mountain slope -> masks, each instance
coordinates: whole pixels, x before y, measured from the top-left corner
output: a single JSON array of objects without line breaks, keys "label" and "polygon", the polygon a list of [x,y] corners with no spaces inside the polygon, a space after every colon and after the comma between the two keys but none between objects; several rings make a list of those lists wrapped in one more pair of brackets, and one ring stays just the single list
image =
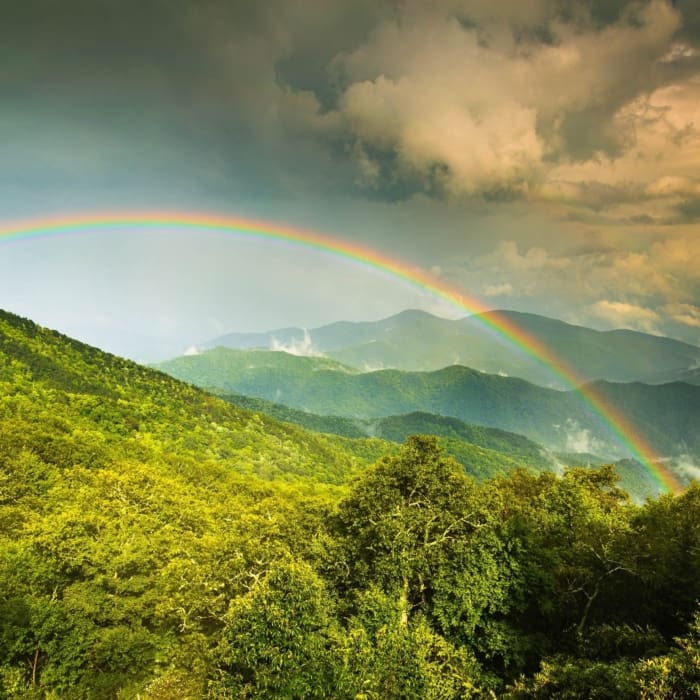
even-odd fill
[{"label": "mountain slope", "polygon": [[[289,378],[278,374],[267,376],[265,370],[254,368],[256,351],[221,350],[216,350],[216,357],[226,352],[237,357],[233,364],[241,366],[248,357],[253,368],[241,373],[220,374],[217,369],[220,363],[209,364],[209,353],[160,364],[160,368],[186,381],[199,381],[202,385],[240,394],[255,396],[314,413],[360,419],[373,419],[419,411],[455,417],[465,421],[523,434],[553,450],[602,453],[615,458],[629,456],[615,440],[603,421],[581,399],[577,392],[556,391],[537,386],[520,379],[489,375],[461,366],[453,366],[427,373],[386,370],[357,374],[322,369],[305,375],[304,381],[298,381],[294,371]],[[691,455],[696,459],[700,453],[700,388],[680,383],[655,386],[601,382],[595,385],[613,409],[626,416],[663,456]],[[287,358],[291,364],[303,358]]]},{"label": "mountain slope", "polygon": [[370,453],[378,441],[350,441],[318,435],[236,407],[163,374],[107,354],[5,312],[0,312],[0,693],[2,697],[135,698],[204,697],[229,603],[249,590],[253,580],[266,572],[272,561],[307,556],[313,539],[344,482],[378,455]]},{"label": "mountain slope", "polygon": [[[208,460],[242,473],[293,478],[295,474],[330,482],[342,482],[356,466],[351,455],[335,445],[331,439],[235,408],[223,401],[175,380],[170,376],[105,353],[5,312],[0,312],[0,380],[2,384],[3,430],[6,444],[14,438],[23,442],[22,427],[26,422],[31,425],[26,434],[46,434],[46,446],[40,439],[31,447],[49,456],[52,450],[71,452],[75,434],[86,431],[99,437],[99,443],[110,455],[112,443],[120,456],[138,458],[147,450],[143,445],[158,446],[171,461],[193,456],[205,466]],[[89,461],[88,454],[80,458]]]},{"label": "mountain slope", "polygon": [[[522,470],[480,486],[441,454],[434,437],[413,438],[347,486],[337,484],[355,473],[369,454],[388,448],[385,442],[321,436],[236,407],[167,376],[101,352],[0,311],[0,697],[144,700],[254,696],[329,697],[390,696],[419,679],[410,697],[463,697],[465,686],[493,698],[563,648],[571,648],[581,615],[606,629],[639,630],[641,659],[648,665],[647,638],[657,654],[666,652],[691,615],[697,600],[697,490],[632,509],[608,469],[532,475]],[[479,429],[433,416],[415,415],[386,420],[385,433],[394,437],[418,425],[443,431],[467,459],[491,472],[512,468],[511,460],[493,450],[464,443],[462,436],[480,437]],[[484,441],[525,450],[528,442],[494,431],[481,431]],[[595,586],[596,606],[571,593],[572,577]],[[533,661],[510,669],[503,659],[517,659],[525,651]],[[625,578],[614,576],[624,555]]]},{"label": "mountain slope", "polygon": [[350,438],[375,437],[401,443],[411,434],[428,434],[459,439],[481,447],[494,450],[541,466],[543,447],[521,435],[503,430],[471,424],[451,417],[421,412],[370,419],[347,418],[342,416],[314,414],[263,399],[241,395],[221,393],[221,397],[235,405],[269,415],[279,420],[293,423],[314,431],[338,435]]},{"label": "mountain slope", "polygon": [[676,382],[681,382],[700,386],[700,367],[693,367],[693,368],[681,370],[673,370],[659,373],[655,373],[649,377],[648,382],[654,384]]},{"label": "mountain slope", "polygon": [[520,377],[541,385],[568,389],[561,380],[497,333],[486,328],[491,321],[513,325],[544,345],[576,371],[583,381],[602,379],[613,381],[645,381],[661,383],[664,376],[677,375],[697,366],[700,361],[700,348],[678,341],[628,330],[598,331],[527,313],[499,311],[457,320],[442,319],[422,311],[410,310],[376,322],[338,322],[308,331],[290,328],[255,334],[230,334],[206,343],[205,347],[223,346],[238,349],[273,348],[321,352],[345,364],[361,369],[395,368],[410,371],[436,370],[452,364],[460,364],[491,373]]},{"label": "mountain slope", "polygon": [[279,420],[290,422],[308,429],[355,439],[370,437],[402,444],[410,435],[429,434],[443,439],[442,443],[448,453],[464,465],[469,473],[485,475],[489,472],[481,467],[475,470],[472,448],[479,448],[491,452],[490,462],[496,454],[506,457],[502,462],[501,467],[527,467],[539,470],[553,467],[556,461],[538,444],[521,435],[502,430],[465,423],[459,419],[421,412],[373,419],[356,419],[339,416],[314,414],[263,399],[234,394],[220,393],[221,397],[234,405],[267,414]]}]

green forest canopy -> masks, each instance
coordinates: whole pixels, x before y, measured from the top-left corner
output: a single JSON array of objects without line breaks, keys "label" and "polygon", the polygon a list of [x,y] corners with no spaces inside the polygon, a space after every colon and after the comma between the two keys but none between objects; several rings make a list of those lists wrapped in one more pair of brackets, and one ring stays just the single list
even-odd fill
[{"label": "green forest canopy", "polygon": [[39,698],[386,698],[553,697],[668,698],[697,697],[700,680],[700,486],[638,506],[618,488],[612,468],[569,470],[562,476],[516,470],[503,477],[477,482],[441,451],[434,436],[411,436],[399,451],[383,455],[383,443],[321,436],[233,406],[161,374],[100,352],[3,312],[0,327],[0,698]]}]

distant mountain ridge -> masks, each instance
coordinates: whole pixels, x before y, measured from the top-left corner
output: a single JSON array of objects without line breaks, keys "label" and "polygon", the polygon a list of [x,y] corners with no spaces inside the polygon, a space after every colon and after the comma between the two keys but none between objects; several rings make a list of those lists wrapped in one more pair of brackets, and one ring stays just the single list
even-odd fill
[{"label": "distant mountain ridge", "polygon": [[[257,397],[318,414],[365,419],[371,419],[422,411],[522,434],[554,451],[569,452],[591,452],[613,458],[627,457],[602,418],[583,402],[578,392],[548,389],[517,378],[491,375],[458,365],[431,372],[411,372],[392,370],[357,373],[328,368],[326,358],[299,358],[279,353],[219,348],[196,356],[178,358],[158,365],[159,369],[180,379],[220,391]],[[662,456],[688,455],[696,461],[700,460],[700,388],[682,382],[654,386],[638,383],[595,382],[595,388],[613,410],[626,417]],[[269,366],[276,357],[284,370]],[[220,370],[225,364],[231,368],[227,373]]]},{"label": "distant mountain ridge", "polygon": [[629,330],[599,331],[534,314],[511,311],[496,311],[455,320],[441,318],[423,311],[408,310],[382,320],[370,322],[338,322],[312,329],[285,328],[262,333],[231,333],[205,343],[203,349],[220,346],[238,349],[260,348],[286,350],[294,354],[320,354],[361,370],[393,368],[409,371],[433,371],[455,363],[489,373],[520,377],[538,385],[562,389],[570,388],[558,377],[516,345],[488,326],[493,321],[514,325],[549,349],[586,382],[600,380],[619,382],[641,381],[654,384],[678,380],[700,385],[700,348],[677,340]]},{"label": "distant mountain ridge", "polygon": [[242,395],[221,393],[221,398],[236,406],[266,414],[278,420],[294,423],[310,430],[353,438],[377,438],[394,442],[403,443],[408,436],[416,434],[431,434],[441,437],[458,439],[479,447],[499,452],[519,461],[523,465],[531,466],[540,469],[544,466],[554,467],[552,456],[545,454],[544,448],[522,435],[499,429],[470,424],[455,418],[417,411],[413,413],[372,419],[356,419],[337,416],[314,414],[262,399]]}]

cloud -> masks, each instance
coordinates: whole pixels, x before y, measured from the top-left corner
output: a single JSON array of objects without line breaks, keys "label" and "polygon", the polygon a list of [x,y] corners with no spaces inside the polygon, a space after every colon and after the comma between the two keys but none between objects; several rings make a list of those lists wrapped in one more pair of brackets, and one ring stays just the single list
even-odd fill
[{"label": "cloud", "polygon": [[183,355],[186,356],[195,356],[201,354],[202,351],[196,346],[190,346],[184,351]]},{"label": "cloud", "polygon": [[[518,199],[567,202],[596,210],[641,197],[645,185],[651,185],[647,197],[656,198],[660,147],[671,170],[660,177],[687,178],[692,174],[690,144],[700,144],[692,125],[698,110],[700,56],[692,30],[700,21],[690,2],[610,0],[606,3],[535,0],[498,4],[485,0],[404,0],[329,0],[321,7],[312,0],[276,0],[263,4],[209,0],[167,4],[125,1],[107,9],[76,0],[57,5],[27,0],[4,15],[0,38],[14,58],[1,77],[11,103],[28,83],[42,112],[57,114],[83,134],[95,128],[109,149],[77,147],[75,139],[50,130],[44,157],[64,170],[67,154],[81,154],[91,168],[123,172],[122,187],[149,163],[144,179],[167,173],[172,180],[188,160],[190,182],[229,193],[245,188],[285,192],[346,190],[357,186],[372,197],[401,198],[420,191],[436,197],[480,197],[495,203]],[[29,147],[33,142],[13,134],[11,140]]]},{"label": "cloud", "polygon": [[695,180],[689,177],[676,175],[665,175],[653,181],[647,185],[645,193],[649,196],[654,197],[669,197],[677,195],[684,196],[700,196],[700,180]]},{"label": "cloud", "polygon": [[509,283],[501,283],[499,284],[491,284],[484,287],[482,291],[482,295],[487,297],[502,296],[509,296],[513,294],[513,286]]},{"label": "cloud", "polygon": [[495,255],[499,261],[504,262],[510,269],[521,270],[562,269],[571,266],[571,260],[566,257],[554,255],[546,249],[535,246],[528,248],[525,253],[520,253],[517,242],[512,240],[508,240],[499,242]]},{"label": "cloud", "polygon": [[304,329],[304,334],[302,340],[297,340],[293,338],[287,343],[279,341],[274,337],[271,339],[270,350],[283,352],[297,356],[320,357],[324,354],[314,346],[308,331]]},{"label": "cloud", "polygon": [[684,325],[693,327],[700,328],[700,308],[692,304],[669,304],[664,309],[670,318]]},{"label": "cloud", "polygon": [[496,243],[493,249],[480,255],[458,256],[442,263],[443,278],[461,287],[478,291],[484,298],[506,289],[500,284],[509,284],[513,293],[500,297],[509,308],[526,311],[536,305],[538,312],[578,324],[604,329],[623,327],[679,338],[696,344],[700,287],[700,272],[693,262],[700,257],[700,242],[695,231],[639,234],[631,239],[625,231],[600,229],[594,235],[584,236],[575,228],[548,245],[532,245],[530,236],[526,234],[524,241],[507,240]]},{"label": "cloud", "polygon": [[582,428],[577,421],[569,418],[561,428],[565,435],[565,450],[569,452],[582,454],[586,453],[591,454],[604,454],[606,449],[605,444],[601,441],[593,436],[590,430],[586,428]]},{"label": "cloud", "polygon": [[673,468],[682,475],[691,480],[700,480],[700,468],[688,454],[682,455],[673,461]]},{"label": "cloud", "polygon": [[601,300],[591,306],[590,310],[593,315],[609,323],[611,327],[622,328],[629,328],[653,333],[658,332],[658,326],[660,319],[659,314],[652,309],[642,307],[632,304],[617,301]]},{"label": "cloud", "polygon": [[[607,24],[582,11],[575,17],[558,14],[555,3],[534,2],[498,9],[481,2],[404,3],[397,16],[378,25],[363,44],[336,58],[334,65],[343,88],[335,109],[361,174],[369,171],[369,185],[376,187],[378,172],[433,192],[496,197],[536,197],[540,191],[547,197],[547,184],[557,163],[599,162],[600,156],[618,157],[633,147],[639,118],[628,105],[671,82],[695,56],[693,50],[679,50],[673,39],[682,19],[667,1],[655,0],[621,8]],[[666,70],[654,68],[662,62]]]},{"label": "cloud", "polygon": [[[629,148],[613,157],[593,158],[585,161],[556,163],[549,172],[547,180],[535,194],[544,201],[559,202],[600,212],[605,211],[609,219],[628,224],[647,224],[650,220],[671,225],[694,216],[693,211],[685,211],[687,204],[697,198],[700,190],[696,167],[700,152],[700,59],[694,56],[679,63],[686,63],[689,75],[677,75],[674,81],[635,98],[620,109],[617,117],[632,137]],[[663,71],[657,63],[655,69]]]}]

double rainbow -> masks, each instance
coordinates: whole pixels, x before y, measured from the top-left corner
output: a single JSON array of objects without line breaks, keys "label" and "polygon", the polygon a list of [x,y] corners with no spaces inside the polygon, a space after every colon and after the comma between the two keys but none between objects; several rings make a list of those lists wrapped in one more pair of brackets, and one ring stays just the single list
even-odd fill
[{"label": "double rainbow", "polygon": [[296,244],[383,271],[439,298],[470,314],[479,314],[478,319],[483,326],[492,330],[521,350],[578,393],[580,397],[605,423],[621,445],[642,464],[662,490],[674,492],[681,490],[680,482],[633,424],[592,385],[585,382],[572,367],[568,366],[546,346],[507,317],[490,310],[479,299],[467,295],[456,287],[419,268],[366,246],[336,237],[266,221],[205,213],[166,211],[147,211],[143,212],[108,212],[80,215],[66,215],[0,224],[0,241],[36,239],[63,234],[87,233],[102,230],[133,230],[166,229],[204,231]]}]

